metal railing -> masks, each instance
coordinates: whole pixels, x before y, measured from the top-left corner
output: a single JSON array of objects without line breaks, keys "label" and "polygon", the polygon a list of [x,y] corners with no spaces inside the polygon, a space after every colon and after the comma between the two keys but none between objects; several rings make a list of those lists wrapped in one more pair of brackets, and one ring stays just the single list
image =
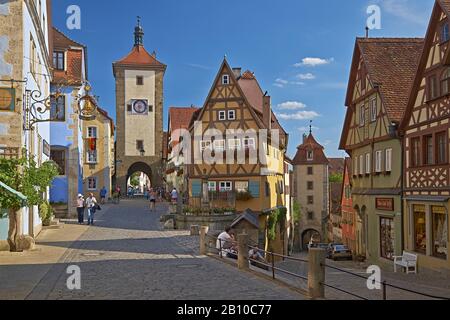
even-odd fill
[{"label": "metal railing", "polygon": [[[292,261],[309,264],[309,260],[288,256],[260,249],[257,244],[247,245],[248,250],[255,250],[265,257],[264,261],[247,257],[248,262],[254,266],[262,266],[266,268],[266,270],[271,272],[271,275],[274,280],[281,280],[276,276],[279,274],[285,274],[301,280],[309,281],[310,273],[306,276],[292,272],[276,266],[276,258],[280,258],[284,261]],[[336,267],[328,265],[325,263],[319,263],[325,275],[327,269],[336,271],[365,280],[366,282],[370,279],[372,283],[381,285],[381,290],[382,300],[388,300],[388,288],[390,288],[433,299],[438,300],[450,300],[450,297],[445,297],[426,293],[406,288],[384,281],[379,282],[371,280],[369,277]],[[214,240],[214,250],[217,250],[220,258],[224,258],[224,251],[229,249],[224,247],[236,248],[238,242],[234,240],[233,241],[225,240],[206,234],[207,238]],[[371,298],[365,297],[360,294],[329,284],[325,281],[320,283],[321,286],[337,291],[361,300],[372,300]],[[239,253],[237,251],[231,254],[232,258],[237,261]],[[266,261],[269,257],[270,262]],[[210,245],[208,249],[212,249]],[[225,246],[225,243],[230,244]]]}]

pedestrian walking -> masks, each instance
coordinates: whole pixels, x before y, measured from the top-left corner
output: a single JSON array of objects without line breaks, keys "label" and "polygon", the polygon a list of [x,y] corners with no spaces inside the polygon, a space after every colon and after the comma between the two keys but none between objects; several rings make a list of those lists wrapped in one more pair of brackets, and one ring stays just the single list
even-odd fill
[{"label": "pedestrian walking", "polygon": [[154,211],[155,210],[156,202],[156,192],[152,189],[151,189],[149,194],[150,202],[150,207],[151,211]]},{"label": "pedestrian walking", "polygon": [[90,193],[90,195],[86,200],[86,204],[88,211],[88,225],[94,225],[95,215],[96,210],[98,205],[98,203],[93,193]]},{"label": "pedestrian walking", "polygon": [[84,224],[84,217],[85,205],[85,201],[83,195],[79,194],[77,200],[77,204],[78,222],[80,224]]},{"label": "pedestrian walking", "polygon": [[172,204],[176,205],[178,201],[178,192],[176,188],[174,188],[171,193],[171,196]]},{"label": "pedestrian walking", "polygon": [[101,200],[101,204],[105,204],[106,202],[107,190],[105,186],[101,189],[100,194]]}]

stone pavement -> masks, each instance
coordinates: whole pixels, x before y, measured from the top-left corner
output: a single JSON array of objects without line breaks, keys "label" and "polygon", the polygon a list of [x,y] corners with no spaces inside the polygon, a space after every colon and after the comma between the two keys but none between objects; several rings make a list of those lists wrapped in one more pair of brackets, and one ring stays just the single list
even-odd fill
[{"label": "stone pavement", "polygon": [[[163,231],[159,222],[160,214],[167,212],[167,205],[159,204],[156,212],[150,213],[147,202],[140,200],[124,200],[117,206],[111,206],[98,215],[96,226],[90,227],[66,224],[62,230],[46,230],[38,240],[38,251],[9,256],[10,254],[0,255],[0,299],[131,299],[153,299],[157,300],[172,299],[202,300],[206,299],[219,300],[278,300],[283,299],[298,300],[306,298],[293,291],[251,274],[240,272],[235,268],[215,260],[198,255],[198,237],[191,237],[185,231]],[[69,291],[66,285],[67,277],[66,270],[69,265],[78,265],[81,270],[81,291]]]},{"label": "stone pavement", "polygon": [[[412,274],[406,275],[406,273],[393,273],[393,266],[391,270],[382,269],[382,279],[395,286],[435,296],[450,298],[450,280],[444,275],[426,273]],[[370,300],[382,300],[382,292],[378,290],[368,290],[366,280],[337,270],[326,268],[326,284],[345,290]],[[327,259],[327,265],[367,277],[367,266],[355,262],[343,261],[335,262]],[[388,287],[387,292],[387,296],[388,300],[429,300],[430,298],[394,288]],[[308,270],[307,264],[295,261],[286,261],[276,265],[280,268],[303,276],[307,276]],[[326,298],[333,300],[359,300],[357,298],[330,288],[326,288]],[[302,289],[306,289],[307,285],[307,281],[295,279],[290,276],[282,275],[284,280]],[[308,256],[304,253],[295,255],[294,257],[307,260]]]}]

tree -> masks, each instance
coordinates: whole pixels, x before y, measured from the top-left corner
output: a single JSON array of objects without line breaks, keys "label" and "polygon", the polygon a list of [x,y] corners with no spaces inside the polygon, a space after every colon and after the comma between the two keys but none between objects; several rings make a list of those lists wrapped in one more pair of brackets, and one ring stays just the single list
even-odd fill
[{"label": "tree", "polygon": [[295,239],[296,226],[299,224],[302,217],[303,208],[299,202],[298,201],[294,201],[292,209],[293,218],[293,222],[291,227],[293,236],[292,235],[291,249],[292,253],[294,249]]},{"label": "tree", "polygon": [[130,181],[130,185],[133,187],[138,187],[140,184],[140,173],[135,173],[131,176]]},{"label": "tree", "polygon": [[332,183],[343,183],[343,174],[341,173],[334,173],[336,174],[331,174],[329,178],[329,182]]},{"label": "tree", "polygon": [[[37,206],[42,204],[45,200],[43,196],[53,180],[58,174],[58,166],[53,162],[46,162],[39,167],[32,156],[27,156],[24,151],[21,157],[14,159],[0,159],[0,181],[26,196],[28,206]],[[0,208],[8,209],[9,217],[9,225],[8,242],[10,246],[10,250],[14,252],[18,251],[18,238],[19,210],[23,207],[23,203],[21,199],[15,195],[8,192],[0,192]]]}]

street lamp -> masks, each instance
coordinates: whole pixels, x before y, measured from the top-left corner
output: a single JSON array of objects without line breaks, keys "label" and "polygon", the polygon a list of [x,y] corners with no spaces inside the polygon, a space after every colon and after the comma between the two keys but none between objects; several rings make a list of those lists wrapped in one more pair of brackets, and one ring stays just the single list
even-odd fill
[{"label": "street lamp", "polygon": [[140,152],[141,156],[144,157],[146,152],[144,149],[141,149]]}]

